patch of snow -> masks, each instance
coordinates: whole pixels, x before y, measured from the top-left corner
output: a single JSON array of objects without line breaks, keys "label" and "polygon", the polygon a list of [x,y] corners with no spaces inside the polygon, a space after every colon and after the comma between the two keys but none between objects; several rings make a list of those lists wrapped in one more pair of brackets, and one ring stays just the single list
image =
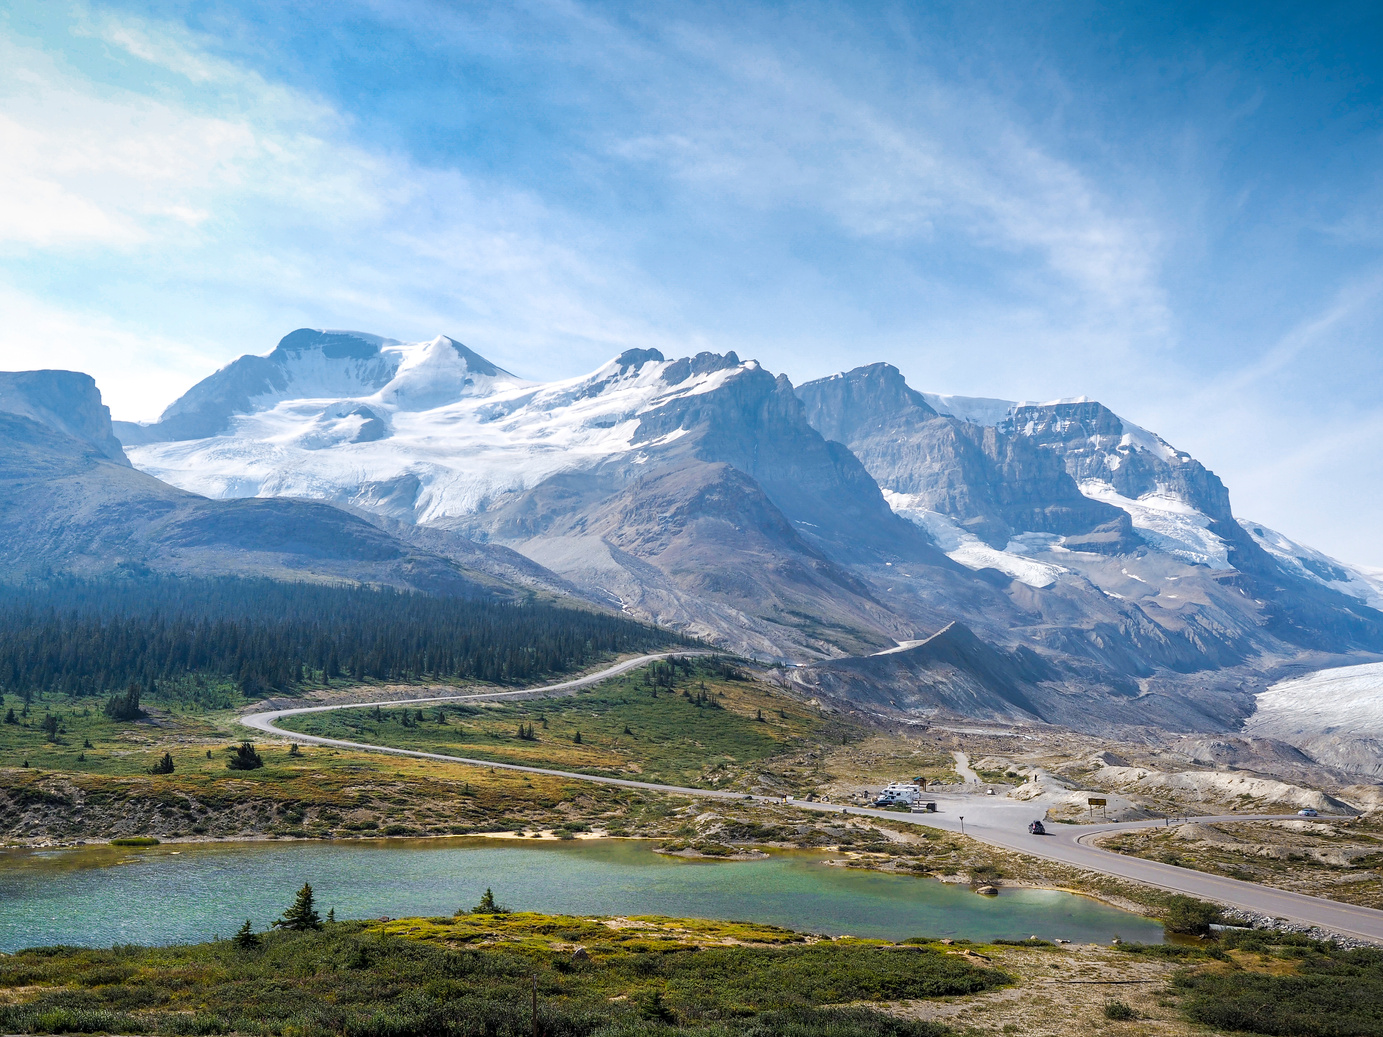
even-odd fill
[{"label": "patch of snow", "polygon": [[1373,607],[1383,609],[1383,572],[1347,564],[1306,545],[1297,542],[1262,524],[1245,519],[1239,524],[1289,573],[1359,599]]},{"label": "patch of snow", "polygon": [[1109,484],[1099,480],[1087,480],[1079,484],[1080,491],[1087,497],[1117,506],[1129,514],[1134,528],[1142,539],[1156,549],[1194,565],[1202,565],[1215,570],[1226,570],[1232,568],[1228,560],[1228,548],[1224,541],[1209,529],[1210,519],[1174,494],[1160,489],[1134,500],[1120,494]]},{"label": "patch of snow", "polygon": [[953,560],[971,569],[994,568],[1021,582],[1038,589],[1053,586],[1059,577],[1070,570],[1029,557],[1025,554],[1033,545],[1016,540],[1010,542],[1003,551],[991,547],[944,515],[930,510],[921,505],[918,496],[882,489],[885,499],[894,512],[924,528],[944,553]]},{"label": "patch of snow", "polygon": [[1243,731],[1254,736],[1279,738],[1290,741],[1296,737],[1326,734],[1343,734],[1353,737],[1383,737],[1383,663],[1370,663],[1322,670],[1275,684],[1256,696],[1256,711],[1244,722]]},{"label": "patch of snow", "polygon": [[1153,454],[1169,464],[1181,464],[1186,457],[1171,446],[1159,436],[1120,417],[1123,431],[1119,446],[1122,449],[1142,450]]},{"label": "patch of snow", "polygon": [[977,398],[943,394],[921,393],[927,403],[940,414],[957,418],[971,423],[989,426],[997,426],[1007,419],[1016,405],[1013,401],[985,398]]}]

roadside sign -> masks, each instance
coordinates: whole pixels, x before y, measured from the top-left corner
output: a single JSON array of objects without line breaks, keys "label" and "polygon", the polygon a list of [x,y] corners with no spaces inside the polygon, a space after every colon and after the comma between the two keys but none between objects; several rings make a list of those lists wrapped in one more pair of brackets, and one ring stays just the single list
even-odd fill
[{"label": "roadside sign", "polygon": [[1107,805],[1107,798],[1098,798],[1092,797],[1088,799],[1088,806],[1099,806],[1103,807]]}]

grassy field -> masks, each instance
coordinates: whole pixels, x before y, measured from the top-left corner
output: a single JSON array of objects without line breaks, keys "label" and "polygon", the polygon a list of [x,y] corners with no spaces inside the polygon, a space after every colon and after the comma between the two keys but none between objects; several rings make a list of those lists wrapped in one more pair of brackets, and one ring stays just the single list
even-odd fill
[{"label": "grassy field", "polygon": [[7,1033],[109,1033],[302,1035],[349,1034],[353,1037],[420,1035],[526,1035],[532,1033],[535,989],[538,1031],[547,1036],[664,1034],[674,1027],[707,1034],[935,1037],[950,1031],[934,1023],[901,1020],[870,1007],[869,1003],[972,994],[1008,983],[1007,974],[935,945],[909,947],[901,953],[870,941],[808,939],[773,927],[651,918],[610,920],[518,914],[370,923],[328,923],[322,932],[263,934],[258,947],[240,948],[230,941],[159,949],[124,947],[111,950],[35,949],[0,959],[0,1028]]},{"label": "grassy field", "polygon": [[1383,951],[1344,950],[1288,933],[1233,933],[1195,945],[1054,946],[1041,941],[993,947],[916,939],[897,945],[845,937],[833,940],[764,925],[673,918],[461,913],[454,917],[327,923],[321,931],[260,933],[251,947],[230,940],[164,948],[38,948],[0,957],[0,1033],[254,1034],[263,1037],[425,1037],[518,1037],[532,1033],[535,992],[538,1031],[548,1037],[634,1037],[683,1031],[730,1037],[926,1037],[1025,1034],[1040,1037],[1102,1032],[1117,1037],[1240,1033],[1302,1037],[1367,1037],[1383,1032]]},{"label": "grassy field", "polygon": [[765,764],[782,756],[816,751],[822,744],[860,736],[858,726],[835,720],[756,681],[727,678],[715,664],[694,660],[673,675],[660,668],[663,684],[653,683],[654,668],[645,668],[566,697],[505,703],[443,704],[375,710],[351,709],[285,718],[280,727],[302,733],[519,764],[547,766],[593,774],[632,776],[663,783],[712,788],[778,787],[800,794],[816,791],[821,777],[786,760],[765,772]]},{"label": "grassy field", "polygon": [[[246,733],[235,721],[249,704],[235,704],[233,687],[186,681],[144,701],[144,718],[120,722],[105,715],[103,698],[35,700],[27,710],[11,695],[0,711],[15,709],[15,723],[0,723],[0,837],[29,842],[146,835],[162,838],[277,836],[300,837],[459,834],[490,831],[582,831],[594,828],[629,834],[669,835],[683,828],[676,801],[560,779],[524,775],[478,766],[412,760],[356,751],[261,740],[256,744],[263,768],[229,771],[231,752]],[[816,775],[801,760],[820,753],[822,740],[850,738],[854,730],[720,664],[702,661],[690,666],[641,670],[572,697],[479,707],[423,708],[423,720],[401,710],[350,710],[304,718],[305,723],[336,736],[514,762],[547,764],[595,773],[639,774],[655,780],[713,788],[750,787],[803,794],[813,789]],[[340,690],[355,694],[398,695],[401,689],[363,686]],[[171,774],[149,773],[166,753],[174,766]],[[517,738],[520,725],[532,730],[532,738]]]},{"label": "grassy field", "polygon": [[1219,875],[1374,908],[1383,907],[1383,883],[1378,876],[1383,860],[1383,822],[1370,817],[1348,822],[1248,822],[1182,826],[1169,831],[1156,829],[1124,833],[1100,841],[1105,849]]}]

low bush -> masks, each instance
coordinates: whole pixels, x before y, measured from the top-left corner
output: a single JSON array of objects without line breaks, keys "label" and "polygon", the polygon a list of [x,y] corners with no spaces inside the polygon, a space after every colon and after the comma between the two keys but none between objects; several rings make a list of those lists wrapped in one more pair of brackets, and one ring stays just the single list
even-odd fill
[{"label": "low bush", "polygon": [[1189,896],[1175,895],[1168,899],[1163,915],[1164,927],[1169,933],[1203,936],[1210,934],[1210,926],[1222,921],[1222,911],[1215,905]]},{"label": "low bush", "polygon": [[1132,1021],[1138,1019],[1138,1014],[1127,1003],[1117,1000],[1112,1000],[1105,1003],[1103,1010],[1104,1018],[1115,1021]]},{"label": "low bush", "polygon": [[[940,1037],[949,1031],[937,1024],[899,1020],[860,1003],[976,993],[1009,982],[1006,974],[935,950],[898,954],[876,945],[835,942],[784,946],[700,946],[643,933],[625,942],[600,923],[525,915],[513,942],[455,948],[443,945],[446,920],[409,920],[409,926],[420,931],[439,925],[439,942],[389,935],[376,923],[340,922],[317,931],[256,933],[258,944],[228,940],[194,946],[100,950],[58,948],[24,951],[0,959],[0,1003],[0,1021],[0,1033],[137,1033],[162,1035],[252,1033],[260,1036],[347,1034],[356,1037],[523,1037],[532,1033],[531,998],[537,976],[539,1030],[550,1037],[666,1034],[668,1025],[728,1037]],[[537,942],[545,927],[605,935],[602,941],[587,939],[584,957]],[[83,974],[99,975],[111,981],[93,987],[77,984]]]}]

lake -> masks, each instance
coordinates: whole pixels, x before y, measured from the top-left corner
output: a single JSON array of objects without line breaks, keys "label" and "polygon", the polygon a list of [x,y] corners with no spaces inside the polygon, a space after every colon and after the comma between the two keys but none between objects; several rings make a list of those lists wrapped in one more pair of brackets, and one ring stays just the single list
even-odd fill
[{"label": "lake", "polygon": [[38,945],[169,944],[229,936],[248,917],[262,930],[289,905],[298,886],[311,881],[322,913],[333,907],[339,919],[446,915],[475,904],[486,887],[513,909],[584,915],[656,914],[763,922],[809,932],[895,939],[918,935],[986,940],[1030,936],[1106,943],[1114,938],[1161,943],[1161,924],[1087,898],[1055,891],[1014,889],[989,898],[933,880],[825,866],[828,855],[815,852],[775,852],[768,860],[743,862],[689,861],[655,854],[650,843],[630,840],[519,841],[492,839],[173,844],[139,849],[108,847],[0,851],[0,952]]}]

